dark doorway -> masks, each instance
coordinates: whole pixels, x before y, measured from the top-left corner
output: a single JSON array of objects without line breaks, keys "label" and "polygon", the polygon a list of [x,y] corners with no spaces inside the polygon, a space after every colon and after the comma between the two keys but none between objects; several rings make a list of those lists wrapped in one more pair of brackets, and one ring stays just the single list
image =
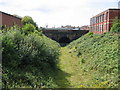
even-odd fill
[{"label": "dark doorway", "polygon": [[70,39],[67,37],[63,37],[59,39],[59,42],[61,46],[65,46],[70,43]]}]

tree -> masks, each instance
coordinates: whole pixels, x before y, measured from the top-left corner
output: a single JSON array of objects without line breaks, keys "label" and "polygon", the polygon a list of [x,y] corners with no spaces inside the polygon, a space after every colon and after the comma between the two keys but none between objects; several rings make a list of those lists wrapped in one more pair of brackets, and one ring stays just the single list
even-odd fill
[{"label": "tree", "polygon": [[111,28],[110,32],[116,33],[120,33],[120,19],[119,21],[118,17],[116,17]]},{"label": "tree", "polygon": [[34,22],[32,18],[33,17],[27,16],[26,16],[22,18],[22,24],[24,25],[29,23],[30,24],[34,24]]},{"label": "tree", "polygon": [[33,21],[32,17],[28,16],[24,16],[22,19],[22,24],[23,26],[27,24],[31,24],[35,26],[38,31],[38,26],[37,25],[35,21],[34,23],[34,19]]},{"label": "tree", "polygon": [[35,26],[31,24],[25,24],[22,29],[23,33],[28,34],[32,32],[34,32],[35,28]]}]

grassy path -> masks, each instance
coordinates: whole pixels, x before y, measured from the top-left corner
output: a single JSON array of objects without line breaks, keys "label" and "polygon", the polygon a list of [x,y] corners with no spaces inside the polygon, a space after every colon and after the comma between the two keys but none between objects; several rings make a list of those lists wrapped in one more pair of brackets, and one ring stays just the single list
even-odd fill
[{"label": "grassy path", "polygon": [[60,78],[56,81],[58,81],[60,86],[63,87],[72,87],[76,88],[81,86],[81,82],[79,82],[83,79],[82,75],[81,70],[79,67],[80,63],[79,65],[79,58],[76,56],[74,50],[76,49],[69,49],[65,47],[62,47],[61,50],[61,54],[59,60],[60,58],[59,64],[60,70],[65,73],[66,73],[66,75],[61,73],[60,71],[59,74],[58,78]]}]

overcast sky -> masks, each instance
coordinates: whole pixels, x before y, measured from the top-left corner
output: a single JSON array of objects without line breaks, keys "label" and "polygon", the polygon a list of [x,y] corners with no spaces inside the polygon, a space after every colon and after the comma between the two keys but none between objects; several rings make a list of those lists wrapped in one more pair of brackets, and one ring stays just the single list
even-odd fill
[{"label": "overcast sky", "polygon": [[67,25],[78,26],[89,25],[90,21],[90,18],[95,15],[107,9],[112,8],[117,8],[118,6],[118,1],[120,1],[120,0],[0,0],[0,11],[2,11],[11,14],[16,14],[22,17],[26,16],[31,16],[33,19],[38,25],[40,28],[40,26],[45,27],[47,24],[48,26],[49,27],[60,27],[62,25]]}]

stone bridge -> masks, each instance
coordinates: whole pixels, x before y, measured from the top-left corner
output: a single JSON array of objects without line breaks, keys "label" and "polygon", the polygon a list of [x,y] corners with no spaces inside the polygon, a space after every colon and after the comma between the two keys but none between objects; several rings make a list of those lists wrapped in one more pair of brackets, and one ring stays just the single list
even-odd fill
[{"label": "stone bridge", "polygon": [[55,30],[54,28],[54,30],[48,29],[44,29],[43,32],[43,34],[52,39],[56,41],[61,44],[62,43],[68,43],[72,42],[72,41],[77,39],[83,35],[89,32],[89,30],[70,30],[66,29],[68,30],[61,29],[57,30],[59,29]]}]

